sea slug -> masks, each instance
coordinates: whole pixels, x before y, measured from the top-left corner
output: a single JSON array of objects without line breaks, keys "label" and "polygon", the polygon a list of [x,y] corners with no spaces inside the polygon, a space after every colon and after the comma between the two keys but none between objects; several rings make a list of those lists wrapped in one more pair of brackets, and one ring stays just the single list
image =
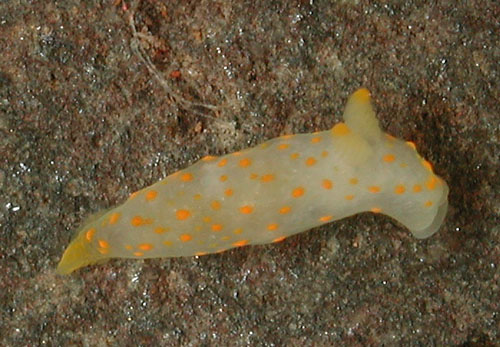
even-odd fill
[{"label": "sea slug", "polygon": [[418,155],[414,143],[402,141],[382,132],[373,111],[369,90],[362,88],[353,93],[349,99],[344,114],[344,123],[338,123],[330,130],[308,134],[286,135],[268,141],[255,147],[220,157],[207,156],[195,164],[135,193],[123,204],[91,218],[78,232],[64,253],[57,269],[58,274],[68,274],[81,267],[111,258],[146,258],[192,256],[221,252],[234,247],[278,242],[294,234],[364,211],[387,214],[408,228],[416,238],[427,238],[438,230],[444,219],[447,209],[448,185],[434,173],[431,164]]}]

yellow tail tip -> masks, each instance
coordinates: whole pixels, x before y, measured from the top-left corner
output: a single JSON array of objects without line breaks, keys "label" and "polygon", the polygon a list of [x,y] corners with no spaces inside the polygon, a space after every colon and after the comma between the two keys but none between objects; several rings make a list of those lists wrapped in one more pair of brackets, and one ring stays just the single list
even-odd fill
[{"label": "yellow tail tip", "polygon": [[56,272],[61,275],[65,275],[69,274],[78,269],[97,262],[107,257],[101,255],[96,252],[92,252],[90,248],[91,245],[80,237],[78,237],[74,240],[73,240],[64,252],[62,257],[57,267]]},{"label": "yellow tail tip", "polygon": [[366,103],[370,102],[371,98],[371,94],[369,90],[365,88],[361,88],[357,90],[352,94],[352,98],[358,102],[362,103]]}]

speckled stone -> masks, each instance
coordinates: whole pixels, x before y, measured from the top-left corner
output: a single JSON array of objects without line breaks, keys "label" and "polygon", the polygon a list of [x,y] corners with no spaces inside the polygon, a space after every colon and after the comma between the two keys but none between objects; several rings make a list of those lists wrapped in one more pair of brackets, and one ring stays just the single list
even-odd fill
[{"label": "speckled stone", "polygon": [[[500,136],[499,5],[494,1],[387,1],[377,5],[367,1],[140,1],[73,1],[57,2],[0,2],[0,299],[0,345],[178,346],[441,345],[492,345],[500,339],[499,315],[500,205]],[[435,236],[420,242],[394,221],[379,215],[363,214],[295,236],[279,244],[245,248],[203,257],[133,261],[117,260],[84,269],[68,277],[55,276],[55,266],[76,229],[89,214],[123,201],[129,194],[191,164],[206,154],[220,155],[257,144],[280,134],[325,130],[340,119],[347,95],[362,85],[371,89],[383,129],[414,142],[450,186],[450,209],[445,225]],[[163,79],[158,80],[137,53],[139,47]],[[132,14],[138,34],[134,40],[129,18]]]}]

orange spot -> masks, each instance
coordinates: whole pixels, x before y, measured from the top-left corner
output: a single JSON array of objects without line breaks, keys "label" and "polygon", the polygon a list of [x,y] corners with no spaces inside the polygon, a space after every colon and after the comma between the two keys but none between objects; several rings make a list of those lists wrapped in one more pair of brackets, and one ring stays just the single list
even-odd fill
[{"label": "orange spot", "polygon": [[137,257],[140,257],[144,255],[144,253],[142,252],[134,252],[133,255]]},{"label": "orange spot", "polygon": [[139,249],[144,251],[148,251],[152,249],[153,249],[153,245],[149,243],[142,243],[144,244],[139,244],[138,247]]},{"label": "orange spot", "polygon": [[395,160],[395,156],[392,154],[387,154],[383,156],[383,161],[387,162],[390,163],[388,162],[393,162]]},{"label": "orange spot", "polygon": [[232,196],[234,192],[233,191],[231,188],[229,188],[225,190],[225,195],[229,197],[230,196]]},{"label": "orange spot", "polygon": [[247,158],[240,160],[239,165],[240,167],[245,168],[250,166],[251,164],[251,160]]},{"label": "orange spot", "polygon": [[322,138],[321,140],[321,137],[314,137],[311,139],[311,143],[313,143],[313,144],[321,142]]},{"label": "orange spot", "polygon": [[132,250],[134,248],[130,245],[125,245],[125,249],[130,250]]},{"label": "orange spot", "polygon": [[240,156],[243,154],[241,152],[237,151],[238,152],[233,152],[232,155],[235,156]]},{"label": "orange spot", "polygon": [[370,211],[374,213],[381,213],[382,211],[382,209],[377,207],[373,207]]},{"label": "orange spot", "polygon": [[234,242],[232,245],[235,247],[241,247],[246,245],[250,242],[247,240],[239,240],[241,241]]},{"label": "orange spot", "polygon": [[290,155],[290,158],[293,159],[297,159],[300,155],[298,153],[294,153]]},{"label": "orange spot", "polygon": [[103,254],[104,255],[109,253],[109,250],[107,249],[102,248],[98,248],[99,253]]},{"label": "orange spot", "polygon": [[375,193],[377,193],[381,191],[381,188],[378,186],[371,186],[368,188],[370,192]]},{"label": "orange spot", "polygon": [[274,180],[275,178],[276,177],[272,174],[266,174],[262,176],[261,179],[262,182],[270,182]]},{"label": "orange spot", "polygon": [[292,134],[290,135],[284,135],[279,138],[283,139],[287,140],[285,139],[290,139],[295,136]]},{"label": "orange spot", "polygon": [[403,185],[397,185],[394,190],[396,194],[403,194],[406,190],[405,186]]},{"label": "orange spot", "polygon": [[244,231],[240,228],[238,228],[234,230],[233,233],[236,234],[240,234]]},{"label": "orange spot", "polygon": [[433,202],[429,200],[430,201],[426,201],[424,205],[425,207],[429,207],[433,205]]},{"label": "orange spot", "polygon": [[329,153],[327,152],[329,151],[322,151],[321,156],[323,157],[327,157]]},{"label": "orange spot", "polygon": [[354,199],[354,195],[346,195],[344,198],[347,200],[353,200]]},{"label": "orange spot", "polygon": [[98,243],[100,247],[106,249],[110,247],[108,246],[110,246],[108,242],[104,240],[98,240]]},{"label": "orange spot", "polygon": [[109,218],[109,224],[114,224],[118,221],[120,217],[120,213],[112,213]]},{"label": "orange spot", "polygon": [[284,206],[280,208],[279,213],[282,214],[286,214],[290,212],[291,211],[291,207],[289,206]]},{"label": "orange spot", "polygon": [[350,184],[355,185],[360,181],[356,178],[351,178],[349,181]]},{"label": "orange spot", "polygon": [[154,232],[158,234],[162,234],[169,231],[169,228],[160,227],[156,227],[154,230]]},{"label": "orange spot", "polygon": [[139,191],[132,193],[129,197],[129,199],[134,199],[139,193]]},{"label": "orange spot", "polygon": [[202,161],[209,162],[207,161],[212,161],[218,157],[208,155],[208,156],[203,157],[202,160]]},{"label": "orange spot", "polygon": [[405,143],[413,149],[416,150],[416,146],[414,142],[410,141],[408,141]]},{"label": "orange spot", "polygon": [[152,221],[151,219],[147,219],[143,218],[140,216],[134,216],[131,220],[131,224],[136,227],[144,225],[147,225],[152,223]]},{"label": "orange spot", "polygon": [[129,222],[134,226],[137,227],[140,225],[142,225],[142,219],[143,221],[142,217],[136,216]]},{"label": "orange spot", "polygon": [[163,244],[167,246],[171,246],[173,243],[170,241],[163,241]]},{"label": "orange spot", "polygon": [[287,238],[284,236],[281,237],[279,237],[272,240],[273,243],[276,243],[281,242]]},{"label": "orange spot", "polygon": [[227,175],[221,175],[219,179],[220,179],[221,182],[225,182],[227,179],[228,178]]},{"label": "orange spot", "polygon": [[322,216],[324,217],[320,217],[319,220],[322,222],[326,222],[331,221],[333,217],[331,216]]},{"label": "orange spot", "polygon": [[223,159],[219,161],[217,165],[220,167],[224,167],[227,163],[227,159]]},{"label": "orange spot", "polygon": [[283,150],[289,148],[289,144],[280,144],[279,146],[278,144],[278,149]]},{"label": "orange spot", "polygon": [[338,123],[331,130],[334,135],[341,136],[346,135],[350,133],[350,129],[348,127],[345,123]]},{"label": "orange spot", "polygon": [[432,165],[429,161],[425,160],[423,160],[422,163],[422,165],[426,168],[431,172],[433,171]]},{"label": "orange spot", "polygon": [[310,157],[305,161],[307,162],[305,162],[307,166],[311,166],[315,165],[316,161],[317,162],[315,158],[311,157]]},{"label": "orange spot", "polygon": [[192,174],[190,173],[185,173],[180,177],[182,181],[187,182],[192,181],[194,178]]},{"label": "orange spot", "polygon": [[202,198],[202,195],[200,194],[196,194],[192,197],[197,200],[198,200]]},{"label": "orange spot", "polygon": [[413,187],[413,192],[417,193],[422,191],[422,186],[418,184],[415,184]]},{"label": "orange spot", "polygon": [[158,191],[152,190],[146,193],[145,197],[147,201],[151,201],[155,199],[156,199],[158,193],[156,192]]},{"label": "orange spot", "polygon": [[253,211],[253,207],[249,205],[245,205],[245,206],[240,207],[240,209],[239,209],[242,214],[251,214]]},{"label": "orange spot", "polygon": [[212,220],[212,218],[208,216],[204,216],[206,217],[203,217],[203,221],[206,223],[210,223]]},{"label": "orange spot", "polygon": [[192,240],[192,236],[189,234],[183,234],[181,235],[180,235],[179,239],[183,242],[187,242],[191,240]]},{"label": "orange spot", "polygon": [[196,251],[195,256],[203,256],[207,254],[207,252],[197,252]]},{"label": "orange spot", "polygon": [[280,226],[276,223],[272,223],[268,225],[267,228],[268,230],[273,231],[277,230],[279,227]]},{"label": "orange spot", "polygon": [[212,209],[217,210],[219,210],[221,207],[221,203],[218,201],[215,200],[211,202],[211,205]]},{"label": "orange spot", "polygon": [[425,184],[428,190],[434,190],[438,181],[436,177],[435,176],[431,176],[426,182]]},{"label": "orange spot", "polygon": [[90,228],[86,233],[85,235],[88,242],[91,242],[95,233],[96,233],[96,229],[94,228]]},{"label": "orange spot", "polygon": [[191,215],[191,212],[189,210],[181,209],[176,211],[176,218],[179,220],[184,220],[188,219]]},{"label": "orange spot", "polygon": [[217,232],[221,231],[223,228],[224,227],[220,224],[213,224],[211,227],[212,231]]},{"label": "orange spot", "polygon": [[296,198],[303,196],[305,192],[305,189],[302,187],[298,187],[296,188],[292,191],[292,195],[295,199]]},{"label": "orange spot", "polygon": [[322,186],[323,188],[328,190],[332,189],[333,185],[332,181],[328,179],[323,179],[322,182]]},{"label": "orange spot", "polygon": [[390,141],[392,142],[393,141],[396,139],[395,137],[389,134],[385,134],[386,138]]}]

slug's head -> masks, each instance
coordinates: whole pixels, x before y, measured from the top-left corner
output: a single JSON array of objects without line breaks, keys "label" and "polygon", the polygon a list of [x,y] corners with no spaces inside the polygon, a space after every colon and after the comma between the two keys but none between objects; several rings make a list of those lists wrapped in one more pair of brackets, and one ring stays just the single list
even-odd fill
[{"label": "slug's head", "polygon": [[414,143],[401,141],[383,132],[380,127],[371,103],[370,93],[366,88],[361,88],[352,94],[348,101],[344,114],[344,120],[347,125],[358,138],[355,143],[364,142],[363,146],[344,146],[356,149],[348,157],[353,158],[359,158],[363,152],[362,160],[358,160],[353,164],[361,167],[360,171],[365,175],[366,181],[373,182],[372,191],[373,195],[365,209],[389,215],[403,224],[419,239],[429,237],[439,229],[447,212],[448,200],[448,187],[445,181],[436,175],[433,171],[432,165],[418,154]]},{"label": "slug's head", "polygon": [[384,213],[396,219],[403,224],[412,232],[413,236],[420,239],[428,237],[438,231],[446,215],[448,206],[448,195],[449,189],[445,181],[434,173],[431,164],[420,156],[416,150],[414,143],[401,141],[386,135],[386,140],[379,155],[383,169],[380,174],[393,178],[390,184]]}]

